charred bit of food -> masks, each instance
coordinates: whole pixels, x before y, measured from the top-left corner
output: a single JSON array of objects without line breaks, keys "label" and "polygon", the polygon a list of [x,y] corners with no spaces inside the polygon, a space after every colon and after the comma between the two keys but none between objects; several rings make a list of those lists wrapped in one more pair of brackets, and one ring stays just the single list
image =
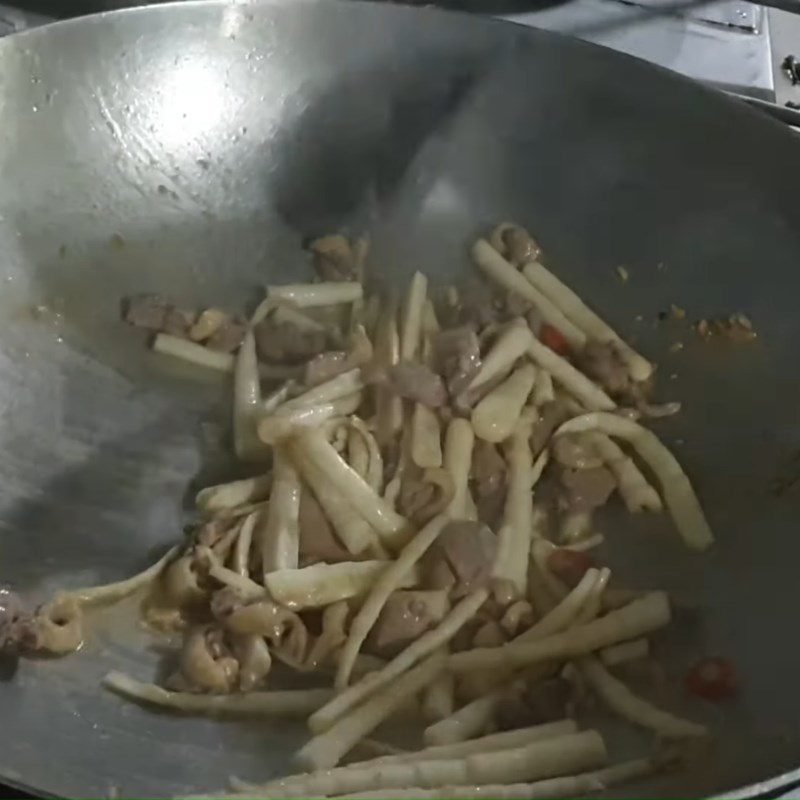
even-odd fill
[{"label": "charred bit of food", "polygon": [[704,339],[709,339],[714,336],[719,336],[738,343],[750,342],[757,338],[757,334],[749,318],[742,313],[738,312],[724,318],[702,319],[696,323],[695,328],[698,335]]}]

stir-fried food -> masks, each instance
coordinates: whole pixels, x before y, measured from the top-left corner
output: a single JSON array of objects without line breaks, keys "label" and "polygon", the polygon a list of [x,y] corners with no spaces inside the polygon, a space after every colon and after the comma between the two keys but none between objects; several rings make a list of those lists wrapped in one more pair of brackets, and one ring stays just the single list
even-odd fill
[{"label": "stir-fried food", "polygon": [[[154,334],[153,350],[232,376],[232,445],[252,476],[204,489],[196,496],[196,514],[183,540],[146,571],[119,583],[67,591],[30,613],[12,591],[0,591],[0,648],[23,655],[64,654],[80,649],[87,609],[140,594],[144,619],[155,629],[183,632],[176,672],[161,687],[114,671],[105,678],[105,688],[132,700],[188,713],[307,716],[311,736],[295,758],[302,773],[257,785],[233,781],[237,796],[549,797],[574,795],[651,773],[674,760],[674,749],[610,766],[602,733],[578,726],[587,695],[632,725],[677,742],[708,735],[705,727],[652,703],[626,682],[621,665],[653,659],[649,639],[671,621],[667,593],[630,591],[587,552],[605,539],[595,527],[595,512],[617,497],[630,513],[668,511],[686,546],[703,551],[714,539],[697,497],[678,461],[642,420],[678,411],[678,404],[653,404],[654,367],[541,262],[541,247],[523,228],[505,222],[473,245],[472,256],[485,283],[477,287],[432,287],[424,274],[415,273],[402,299],[372,291],[367,269],[368,243],[333,234],[310,243],[317,281],[268,288],[265,298],[249,317],[211,307],[192,312],[156,296],[131,297],[123,312],[127,322]],[[424,748],[342,765],[350,752],[395,713],[418,712],[422,701]],[[717,700],[732,694],[736,679],[726,661],[702,661],[686,680],[692,693]],[[276,669],[319,675],[319,689],[271,689]]]}]

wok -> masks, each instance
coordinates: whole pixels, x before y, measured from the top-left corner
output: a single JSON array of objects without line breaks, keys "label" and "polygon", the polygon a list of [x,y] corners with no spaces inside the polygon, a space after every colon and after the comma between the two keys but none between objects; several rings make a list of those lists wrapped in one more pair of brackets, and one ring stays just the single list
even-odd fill
[{"label": "wok", "polygon": [[[396,280],[421,267],[444,281],[467,270],[466,243],[493,221],[512,218],[535,230],[555,267],[620,329],[660,362],[661,393],[684,400],[685,413],[658,428],[693,476],[719,541],[707,555],[687,554],[666,521],[640,517],[627,527],[607,522],[610,561],[633,586],[667,586],[678,600],[677,620],[664,647],[674,677],[697,655],[722,653],[733,659],[744,680],[740,700],[720,707],[691,706],[718,734],[717,746],[692,770],[631,789],[633,796],[754,792],[800,768],[800,648],[797,641],[798,494],[792,490],[800,432],[800,313],[800,205],[797,201],[800,147],[790,131],[737,103],[638,60],[553,34],[424,9],[296,0],[263,4],[200,2],[111,13],[36,30],[0,41],[0,234],[3,314],[0,329],[0,561],[3,576],[34,600],[64,587],[120,578],[143,567],[179,534],[191,485],[218,477],[230,466],[220,457],[224,388],[172,370],[117,320],[121,295],[158,290],[189,305],[251,303],[263,282],[289,279],[307,269],[299,244],[307,236],[334,229],[371,230],[382,279]],[[197,720],[152,713],[101,691],[97,681],[111,667],[148,679],[156,674],[161,653],[126,610],[96,615],[90,640],[78,656],[5,666],[0,686],[0,777],[39,792],[70,796],[160,796],[224,785],[229,773],[256,779],[286,770],[287,756],[303,737],[302,726]],[[699,342],[685,325],[654,322],[674,302],[692,318],[742,310],[754,321],[760,338],[749,346]],[[626,266],[631,280],[621,285],[613,270]]]}]

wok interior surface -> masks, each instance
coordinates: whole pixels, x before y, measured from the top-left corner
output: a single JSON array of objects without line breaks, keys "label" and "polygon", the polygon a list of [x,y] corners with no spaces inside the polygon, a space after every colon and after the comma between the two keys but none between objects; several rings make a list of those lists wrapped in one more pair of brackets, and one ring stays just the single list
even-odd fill
[{"label": "wok interior surface", "polygon": [[[3,577],[37,600],[62,587],[116,579],[139,570],[180,535],[190,480],[220,477],[224,386],[173,371],[118,321],[120,297],[153,290],[188,305],[252,303],[262,284],[309,274],[300,244],[309,235],[334,230],[371,231],[381,281],[402,280],[418,267],[446,281],[469,271],[466,244],[495,220],[514,219],[529,227],[541,241],[554,269],[658,363],[662,397],[684,401],[684,414],[657,427],[693,477],[719,542],[702,557],[686,552],[665,519],[604,520],[611,563],[632,586],[669,588],[680,604],[664,649],[673,678],[699,655],[727,654],[743,675],[741,698],[720,708],[674,697],[675,707],[714,726],[718,742],[696,770],[630,789],[633,796],[714,793],[776,776],[799,766],[800,650],[796,637],[797,494],[789,485],[800,440],[800,369],[795,344],[800,338],[800,205],[796,200],[799,144],[786,129],[687,81],[622,55],[553,35],[428,10],[296,0],[277,4],[190,3],[110,14],[47,28],[0,41],[0,228],[3,323],[0,329],[0,561]],[[71,796],[160,796],[224,786],[230,773],[254,780],[286,772],[287,757],[304,736],[302,724],[221,722],[156,714],[101,691],[97,681],[111,667],[150,680],[162,655],[156,641],[135,626],[132,607],[97,615],[84,650],[68,659],[2,665],[0,777],[43,792]],[[754,345],[701,344],[685,324],[654,322],[674,302],[692,319],[743,310],[753,321],[760,336]],[[631,274],[624,285],[614,275],[620,264]]]}]

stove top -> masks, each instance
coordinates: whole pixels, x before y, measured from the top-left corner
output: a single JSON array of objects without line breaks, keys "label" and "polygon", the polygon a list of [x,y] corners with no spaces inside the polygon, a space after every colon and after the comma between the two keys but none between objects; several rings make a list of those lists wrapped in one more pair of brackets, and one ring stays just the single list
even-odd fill
[{"label": "stove top", "polygon": [[[516,5],[531,9],[518,12],[497,14],[495,3],[480,3],[480,11],[499,15],[518,23],[564,32],[636,56],[729,91],[771,101],[775,99],[769,25],[765,8],[743,0],[717,0],[713,2],[698,0],[570,0],[543,8],[540,0],[515,0]],[[11,5],[0,5],[0,36],[46,22],[49,17],[19,10]],[[106,0],[100,3],[94,2],[94,7],[116,7],[141,1]],[[471,8],[475,0],[453,0],[448,6]],[[69,8],[69,3],[57,3],[56,8]]]},{"label": "stove top", "polygon": [[742,0],[726,0],[700,5],[672,0],[571,0],[565,4],[538,11],[508,15],[508,19],[525,24],[568,33],[655,63],[726,90],[767,100],[775,100],[769,23],[765,8]]}]

